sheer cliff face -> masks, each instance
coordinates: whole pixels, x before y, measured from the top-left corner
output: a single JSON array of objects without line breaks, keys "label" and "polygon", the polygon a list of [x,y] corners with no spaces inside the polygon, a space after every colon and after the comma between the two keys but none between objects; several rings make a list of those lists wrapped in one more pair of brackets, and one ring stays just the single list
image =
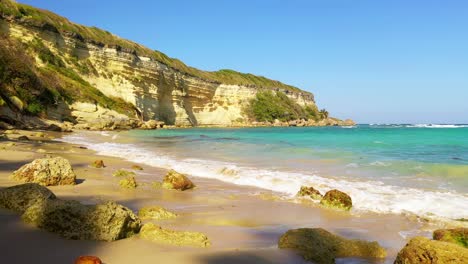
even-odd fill
[{"label": "sheer cliff face", "polygon": [[[145,120],[158,119],[170,124],[181,125],[224,125],[241,124],[248,121],[242,110],[250,99],[254,97],[258,89],[246,86],[221,84],[200,79],[175,70],[153,59],[138,56],[135,52],[124,50],[120,48],[104,46],[81,39],[77,36],[61,34],[55,31],[41,28],[28,27],[14,23],[8,23],[8,28],[3,24],[3,31],[14,37],[26,42],[34,38],[39,38],[57,55],[63,58],[68,67],[74,67],[81,77],[106,95],[121,98],[135,106],[138,111],[139,117]],[[285,91],[287,95],[294,99],[301,105],[314,104],[312,93]],[[77,59],[81,64],[85,64],[87,69],[83,71],[73,64],[72,59]]]}]

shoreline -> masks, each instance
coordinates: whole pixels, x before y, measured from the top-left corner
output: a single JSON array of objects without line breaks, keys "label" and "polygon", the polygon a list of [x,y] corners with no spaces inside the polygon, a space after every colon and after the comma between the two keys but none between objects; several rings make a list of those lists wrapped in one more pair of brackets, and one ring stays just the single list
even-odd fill
[{"label": "shoreline", "polygon": [[[60,198],[78,200],[84,203],[93,204],[106,200],[113,200],[127,206],[135,212],[143,206],[159,205],[180,215],[175,219],[156,222],[161,226],[176,230],[197,231],[205,233],[213,244],[210,248],[200,250],[187,247],[165,246],[134,237],[114,242],[74,241],[62,239],[55,235],[27,226],[20,221],[19,216],[0,208],[1,236],[6,238],[0,245],[7,252],[6,259],[20,263],[36,260],[40,253],[45,260],[55,260],[53,250],[64,242],[67,246],[60,246],[65,252],[59,254],[64,263],[70,263],[79,255],[97,255],[107,263],[125,263],[131,262],[147,263],[163,259],[176,263],[218,263],[222,260],[242,261],[246,263],[306,263],[298,255],[291,251],[277,249],[277,242],[280,235],[289,229],[301,227],[321,227],[351,239],[359,238],[372,241],[377,240],[388,252],[388,256],[382,263],[392,263],[398,251],[406,242],[404,235],[408,238],[418,235],[429,236],[431,229],[441,228],[418,217],[369,213],[356,215],[323,208],[308,202],[297,203],[276,199],[275,193],[257,188],[237,185],[216,180],[189,176],[198,187],[194,190],[182,192],[151,188],[150,183],[155,180],[161,180],[167,170],[127,161],[123,159],[98,155],[92,150],[78,148],[80,146],[51,139],[31,137],[30,141],[22,141],[1,151],[0,188],[20,184],[8,178],[11,173],[22,165],[45,155],[60,156],[70,160],[80,183],[74,186],[54,186],[49,188]],[[123,190],[119,188],[117,179],[111,176],[114,171],[121,168],[130,169],[132,165],[141,165],[144,171],[137,171],[137,181],[142,185],[135,190]],[[103,159],[107,167],[102,169],[88,167],[95,159]],[[46,136],[60,137],[62,133],[46,132]],[[35,131],[20,131],[20,135],[25,134],[29,137]],[[37,252],[40,244],[47,245],[45,251]],[[2,147],[9,142],[3,139],[0,143]],[[31,254],[24,254],[24,248],[31,250]]]}]

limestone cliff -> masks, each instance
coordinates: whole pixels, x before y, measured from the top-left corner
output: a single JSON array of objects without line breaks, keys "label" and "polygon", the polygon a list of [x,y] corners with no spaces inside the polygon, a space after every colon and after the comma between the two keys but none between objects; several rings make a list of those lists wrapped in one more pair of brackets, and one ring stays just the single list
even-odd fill
[{"label": "limestone cliff", "polygon": [[[110,98],[120,98],[134,107],[134,118],[142,120],[161,120],[167,124],[184,125],[220,125],[224,126],[246,124],[248,120],[243,110],[247,103],[261,90],[275,90],[284,92],[301,106],[315,105],[313,94],[282,83],[254,75],[242,76],[243,74],[231,71],[205,72],[189,67],[156,51],[152,51],[135,43],[121,39],[107,32],[101,34],[107,35],[101,39],[92,36],[105,31],[94,28],[88,28],[74,24],[50,12],[14,3],[7,0],[1,0],[0,5],[7,5],[0,14],[0,32],[7,37],[18,40],[27,46],[34,42],[40,42],[59,60],[64,62],[61,66],[75,73],[87,84],[95,88]],[[47,115],[60,120],[70,115],[84,122],[95,116],[72,110],[84,102],[76,101],[72,103],[67,101],[68,111],[47,108]],[[37,67],[42,67],[46,64],[39,54],[33,53]],[[111,117],[123,118],[114,112]],[[71,23],[65,28],[65,23]],[[229,78],[224,77],[230,74]]]}]

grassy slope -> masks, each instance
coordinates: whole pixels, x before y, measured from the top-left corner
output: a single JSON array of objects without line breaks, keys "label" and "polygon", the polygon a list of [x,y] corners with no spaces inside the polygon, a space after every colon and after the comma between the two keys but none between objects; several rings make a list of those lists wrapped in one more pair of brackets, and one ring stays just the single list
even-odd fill
[{"label": "grassy slope", "polygon": [[57,15],[49,11],[36,8],[27,5],[15,3],[9,0],[0,0],[0,15],[11,17],[24,24],[27,24],[55,29],[62,33],[68,34],[72,34],[85,40],[93,42],[97,44],[118,47],[134,52],[140,56],[147,56],[167,65],[177,71],[209,81],[217,83],[246,85],[259,88],[279,88],[291,91],[302,91],[296,87],[292,86],[260,76],[242,73],[231,70],[223,70],[211,72],[200,70],[186,65],[179,60],[170,57],[158,51],[154,51],[131,41],[120,38],[107,31],[94,27],[88,27],[76,24],[63,17]]}]

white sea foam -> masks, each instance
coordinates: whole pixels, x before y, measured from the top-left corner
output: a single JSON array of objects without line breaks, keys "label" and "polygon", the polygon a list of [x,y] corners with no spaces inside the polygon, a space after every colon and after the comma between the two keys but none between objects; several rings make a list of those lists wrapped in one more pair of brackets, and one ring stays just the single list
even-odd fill
[{"label": "white sea foam", "polygon": [[[302,185],[312,185],[323,193],[332,189],[338,189],[350,194],[353,200],[353,211],[369,211],[381,213],[413,213],[421,216],[428,215],[455,219],[460,218],[468,218],[468,194],[463,194],[452,191],[430,191],[406,187],[387,185],[379,181],[355,181],[336,178],[328,178],[302,172],[293,172],[277,171],[241,166],[226,162],[198,159],[181,159],[152,150],[139,147],[135,144],[107,143],[98,142],[84,136],[74,135],[65,136],[62,140],[67,142],[83,145],[98,152],[98,154],[123,158],[133,162],[143,163],[151,166],[169,168],[197,177],[212,178],[240,185],[253,186],[281,193],[286,197],[293,197]],[[381,162],[373,165],[382,166]],[[226,173],[228,171],[236,173]]]},{"label": "white sea foam", "polygon": [[408,125],[405,127],[414,128],[464,128],[468,127],[468,125],[461,125],[443,124],[414,124],[412,125]]}]

